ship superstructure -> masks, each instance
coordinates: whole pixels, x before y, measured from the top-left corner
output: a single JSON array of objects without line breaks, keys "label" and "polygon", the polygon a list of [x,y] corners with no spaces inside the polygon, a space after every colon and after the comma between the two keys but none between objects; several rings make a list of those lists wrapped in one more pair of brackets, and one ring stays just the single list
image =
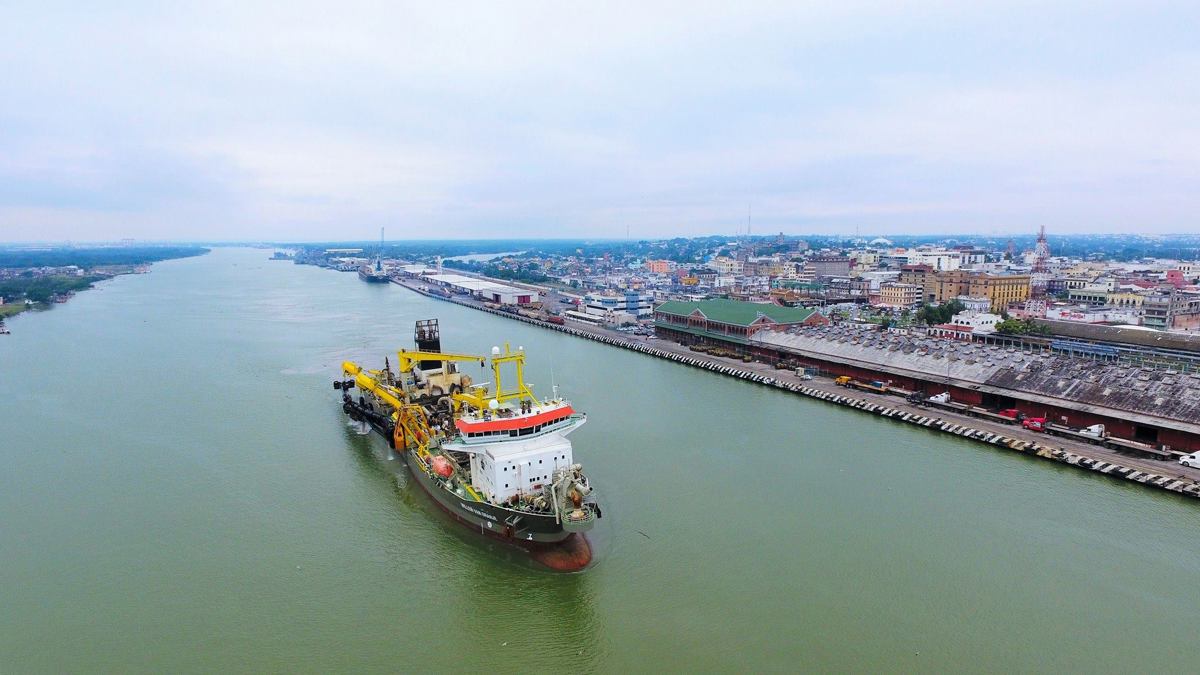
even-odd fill
[{"label": "ship superstructure", "polygon": [[[555,543],[591,529],[601,514],[590,484],[574,457],[568,435],[586,422],[586,416],[557,394],[557,386],[551,397],[539,398],[524,381],[524,348],[493,347],[490,356],[442,353],[436,319],[417,323],[415,337],[419,350],[398,352],[395,371],[388,359],[381,370],[365,370],[353,362],[343,362],[343,378],[333,384],[343,392],[343,409],[351,418],[371,425],[402,455],[419,483],[448,511],[459,520],[488,534],[517,542]],[[492,382],[477,384],[459,368],[465,363],[477,363],[485,370],[490,362]]]}]

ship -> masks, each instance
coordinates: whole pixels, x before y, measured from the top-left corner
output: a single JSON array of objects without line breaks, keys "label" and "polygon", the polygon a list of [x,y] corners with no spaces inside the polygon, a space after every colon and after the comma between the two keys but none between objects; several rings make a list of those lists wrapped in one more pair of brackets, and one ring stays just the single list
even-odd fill
[{"label": "ship", "polygon": [[384,239],[384,229],[381,227],[380,248],[373,265],[368,263],[360,266],[358,269],[359,278],[370,283],[386,283],[390,282],[390,277],[383,267],[382,262]]},{"label": "ship", "polygon": [[[395,369],[386,357],[383,369],[368,370],[351,361],[342,363],[342,376],[332,384],[342,392],[342,410],[352,420],[369,425],[401,456],[417,482],[454,519],[476,531],[533,550],[535,559],[553,568],[572,571],[586,567],[592,556],[585,535],[603,515],[591,484],[574,457],[569,435],[587,422],[586,414],[575,410],[570,401],[559,396],[557,385],[549,397],[539,398],[524,381],[525,349],[493,346],[490,356],[442,352],[437,319],[417,321],[414,333],[417,350],[397,351]],[[476,384],[460,367],[475,362],[486,373],[490,363],[491,383]]]},{"label": "ship", "polygon": [[389,276],[384,270],[380,261],[377,259],[374,265],[365,264],[359,267],[358,272],[359,278],[366,282],[375,283],[388,283],[390,280]]}]

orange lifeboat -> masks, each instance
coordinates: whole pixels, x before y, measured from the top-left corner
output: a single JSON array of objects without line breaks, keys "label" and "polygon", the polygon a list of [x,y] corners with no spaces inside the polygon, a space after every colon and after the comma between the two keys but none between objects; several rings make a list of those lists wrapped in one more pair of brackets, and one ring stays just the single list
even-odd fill
[{"label": "orange lifeboat", "polygon": [[450,461],[444,456],[439,455],[434,457],[431,464],[434,472],[438,475],[444,478],[449,478],[453,473],[453,467]]}]

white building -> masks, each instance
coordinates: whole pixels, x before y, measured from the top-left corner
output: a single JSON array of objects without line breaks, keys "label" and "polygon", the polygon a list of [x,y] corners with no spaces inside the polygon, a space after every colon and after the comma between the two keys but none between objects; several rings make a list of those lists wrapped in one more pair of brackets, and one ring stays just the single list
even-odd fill
[{"label": "white building", "polygon": [[483,279],[454,274],[435,274],[424,276],[427,281],[450,289],[454,292],[467,293],[484,300],[506,305],[523,305],[530,304],[539,300],[538,292],[522,288],[518,288]]},{"label": "white building", "polygon": [[908,264],[924,264],[930,266],[936,271],[950,271],[959,269],[963,263],[963,255],[962,251],[909,249],[906,255]]},{"label": "white building", "polygon": [[992,333],[996,331],[996,325],[1004,319],[1000,315],[984,312],[965,311],[954,315],[950,323],[951,325],[967,327],[971,328],[971,332],[976,335]]},{"label": "white building", "polygon": [[602,317],[623,312],[639,318],[651,315],[653,311],[653,296],[650,294],[634,292],[629,292],[622,294],[610,294],[590,293],[585,296],[582,309],[586,314]]},{"label": "white building", "polygon": [[721,256],[717,256],[708,265],[715,270],[721,275],[729,275],[736,276],[742,274],[744,265],[743,261]]},{"label": "white building", "polygon": [[964,307],[965,312],[985,313],[991,308],[991,300],[986,297],[957,296],[955,299],[961,303]]},{"label": "white building", "polygon": [[871,285],[871,290],[879,290],[882,283],[895,282],[899,281],[900,271],[868,271],[860,274],[859,278],[870,281]]}]

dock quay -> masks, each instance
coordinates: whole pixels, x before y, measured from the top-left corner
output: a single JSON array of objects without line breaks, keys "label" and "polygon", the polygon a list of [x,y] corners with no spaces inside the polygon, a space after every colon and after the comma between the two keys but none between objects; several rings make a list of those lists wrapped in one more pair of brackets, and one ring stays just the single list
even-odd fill
[{"label": "dock quay", "polygon": [[1002,423],[942,410],[932,410],[893,395],[843,389],[824,376],[804,381],[789,370],[777,370],[768,364],[757,362],[744,362],[693,352],[685,346],[657,341],[653,344],[647,341],[613,334],[602,328],[584,325],[561,325],[488,307],[481,302],[458,296],[449,296],[407,279],[393,279],[393,283],[426,296],[555,331],[652,356],[848,408],[937,432],[950,434],[979,443],[1009,450],[1192,498],[1200,498],[1200,470],[1158,460],[1135,457],[1110,449],[1064,438],[1047,436]]}]

